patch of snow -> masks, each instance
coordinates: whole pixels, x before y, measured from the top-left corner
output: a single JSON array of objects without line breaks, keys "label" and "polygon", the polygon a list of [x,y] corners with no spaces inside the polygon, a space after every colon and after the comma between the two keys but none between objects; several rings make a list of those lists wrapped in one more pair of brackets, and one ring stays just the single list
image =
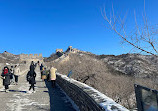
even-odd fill
[{"label": "patch of snow", "polygon": [[6,65],[11,65],[8,63],[6,63]]}]

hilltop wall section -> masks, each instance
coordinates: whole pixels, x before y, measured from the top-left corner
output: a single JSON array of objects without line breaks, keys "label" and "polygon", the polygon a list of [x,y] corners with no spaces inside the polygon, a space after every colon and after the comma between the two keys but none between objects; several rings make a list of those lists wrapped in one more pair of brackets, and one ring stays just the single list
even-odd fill
[{"label": "hilltop wall section", "polygon": [[36,62],[39,61],[43,62],[43,58],[42,54],[20,54],[20,62],[28,61],[32,61]]},{"label": "hilltop wall section", "polygon": [[80,50],[76,49],[71,46],[69,46],[66,52],[67,52],[71,53],[69,52],[74,53],[80,52]]},{"label": "hilltop wall section", "polygon": [[73,46],[69,46],[67,50],[64,52],[63,53],[63,49],[56,49],[56,54],[57,54],[59,58],[58,58],[52,62],[54,62],[63,63],[69,60],[69,54],[72,53],[76,53],[81,52],[81,53],[84,51],[81,51],[72,47]]}]

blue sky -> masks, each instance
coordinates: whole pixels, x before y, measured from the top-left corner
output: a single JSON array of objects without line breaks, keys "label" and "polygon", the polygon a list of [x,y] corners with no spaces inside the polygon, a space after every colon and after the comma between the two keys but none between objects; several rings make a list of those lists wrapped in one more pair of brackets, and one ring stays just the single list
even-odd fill
[{"label": "blue sky", "polygon": [[[61,48],[65,50],[70,45],[81,50],[88,51],[97,54],[112,54],[117,55],[125,53],[128,53],[131,47],[125,46],[120,45],[120,40],[116,34],[105,27],[108,25],[102,17],[101,10],[105,7],[107,12],[110,12],[112,4],[113,3],[114,10],[121,15],[123,15],[128,12],[126,21],[128,26],[132,26],[134,21],[134,9],[138,17],[142,16],[144,0],[0,0],[0,36],[1,40],[0,45],[0,52],[7,51],[15,54],[26,53],[41,53],[46,57],[55,51],[56,48]],[[150,22],[157,23],[158,17],[157,11],[158,11],[158,0],[146,0],[146,12],[148,16]]]}]

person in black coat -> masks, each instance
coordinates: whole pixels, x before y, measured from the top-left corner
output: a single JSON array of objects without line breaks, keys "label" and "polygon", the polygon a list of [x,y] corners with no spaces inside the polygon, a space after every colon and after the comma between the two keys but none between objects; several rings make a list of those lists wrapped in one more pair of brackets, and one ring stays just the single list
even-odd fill
[{"label": "person in black coat", "polygon": [[5,92],[9,92],[8,89],[9,89],[10,81],[10,75],[11,75],[8,67],[6,65],[6,68],[5,66],[1,75],[3,80],[3,84],[5,87]]},{"label": "person in black coat", "polygon": [[34,84],[36,84],[36,79],[35,81],[36,75],[35,71],[29,71],[27,74],[27,82],[28,80],[29,84],[31,84],[31,85],[29,89],[29,92],[32,88],[33,90],[34,93],[35,91],[35,90],[34,86],[35,88]]},{"label": "person in black coat", "polygon": [[40,70],[42,71],[43,67],[44,67],[42,63],[40,66]]},{"label": "person in black coat", "polygon": [[33,72],[34,72],[35,68],[34,62],[32,60],[30,67],[30,71]]}]

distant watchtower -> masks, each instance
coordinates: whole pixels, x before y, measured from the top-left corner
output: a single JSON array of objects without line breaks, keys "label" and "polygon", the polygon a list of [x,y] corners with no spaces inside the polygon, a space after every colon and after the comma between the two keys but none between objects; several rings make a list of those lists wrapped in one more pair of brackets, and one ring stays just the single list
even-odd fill
[{"label": "distant watchtower", "polygon": [[69,51],[72,51],[73,47],[72,49],[72,46],[70,46],[68,47]]},{"label": "distant watchtower", "polygon": [[63,53],[63,49],[56,49],[56,53],[59,52]]}]

